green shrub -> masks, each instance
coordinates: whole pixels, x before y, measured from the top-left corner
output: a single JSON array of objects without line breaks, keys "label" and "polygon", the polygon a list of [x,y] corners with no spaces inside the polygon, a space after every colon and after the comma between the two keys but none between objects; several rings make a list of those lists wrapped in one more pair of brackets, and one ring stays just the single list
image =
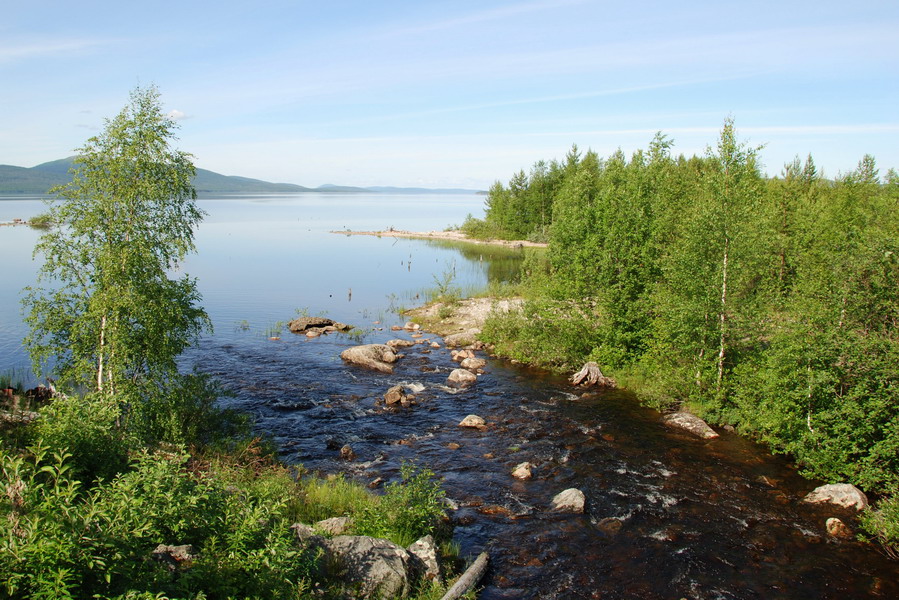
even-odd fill
[{"label": "green shrub", "polygon": [[445,514],[443,499],[444,495],[432,471],[418,467],[411,463],[404,463],[401,469],[401,481],[388,484],[383,495],[378,502],[367,504],[355,517],[355,529],[358,534],[388,539],[404,547],[409,545],[421,537],[433,533]]},{"label": "green shrub", "polygon": [[888,555],[895,559],[899,559],[899,495],[895,495],[880,501],[875,508],[870,508],[862,513],[860,517],[862,527],[865,532],[864,537],[870,541],[877,541],[881,544]]},{"label": "green shrub", "polygon": [[[183,598],[214,597],[301,598],[307,588],[316,557],[297,545],[291,530],[296,484],[282,466],[254,464],[243,468],[235,463],[216,469],[214,465],[191,462],[183,452],[139,454],[128,471],[86,490],[75,477],[67,454],[52,454],[40,444],[28,452],[16,455],[0,449],[0,463],[7,493],[0,501],[0,510],[9,517],[0,520],[0,571],[6,576],[0,594],[14,598],[116,597],[145,598],[161,594]],[[191,567],[172,570],[150,556],[157,544],[192,544],[200,553]]]},{"label": "green shrub", "polygon": [[127,438],[123,429],[118,425],[121,415],[117,401],[98,395],[89,395],[82,397],[58,397],[40,411],[41,415],[33,427],[33,434],[51,453],[68,454],[70,458],[67,463],[72,471],[72,476],[87,485],[100,478],[109,480],[127,467],[129,449],[135,446],[133,441]]}]

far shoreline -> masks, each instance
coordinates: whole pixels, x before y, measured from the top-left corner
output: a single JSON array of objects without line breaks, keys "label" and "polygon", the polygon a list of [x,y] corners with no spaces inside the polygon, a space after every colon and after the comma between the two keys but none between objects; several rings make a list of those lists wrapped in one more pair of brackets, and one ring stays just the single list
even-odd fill
[{"label": "far shoreline", "polygon": [[418,239],[426,239],[489,245],[517,248],[529,247],[546,248],[549,244],[520,240],[478,239],[470,237],[460,231],[439,231],[417,232],[402,230],[389,229],[380,231],[369,231],[335,230],[329,233],[349,235],[361,235],[383,237]]}]

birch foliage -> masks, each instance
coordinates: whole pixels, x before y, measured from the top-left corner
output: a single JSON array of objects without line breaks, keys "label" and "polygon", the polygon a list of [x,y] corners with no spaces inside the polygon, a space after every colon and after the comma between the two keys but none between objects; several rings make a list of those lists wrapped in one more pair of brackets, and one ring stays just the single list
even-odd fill
[{"label": "birch foliage", "polygon": [[77,152],[70,183],[50,190],[56,197],[48,212],[54,227],[41,236],[34,253],[44,258],[37,287],[28,288],[23,302],[31,332],[25,341],[37,370],[50,365],[62,385],[106,395],[139,393],[142,386],[157,384],[177,374],[175,359],[208,325],[208,317],[199,304],[200,297],[194,279],[176,275],[181,260],[194,249],[194,231],[202,217],[191,180],[196,171],[190,155],[172,148],[177,124],[162,112],[157,89],[153,87],[134,89],[129,104]]}]

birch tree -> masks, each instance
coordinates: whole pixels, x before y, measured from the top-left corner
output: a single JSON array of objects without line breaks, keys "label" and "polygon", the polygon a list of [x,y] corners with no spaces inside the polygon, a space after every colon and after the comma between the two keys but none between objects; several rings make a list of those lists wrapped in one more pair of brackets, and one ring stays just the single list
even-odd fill
[{"label": "birch tree", "polygon": [[172,277],[179,264],[194,248],[194,230],[202,218],[192,181],[195,170],[191,155],[172,148],[177,124],[162,112],[156,87],[134,89],[129,104],[77,152],[70,183],[50,190],[56,197],[48,212],[55,226],[41,236],[34,253],[44,258],[37,287],[29,288],[23,301],[31,334],[25,339],[37,371],[49,365],[62,383],[72,388],[123,398],[143,385],[161,382],[177,373],[175,359],[208,325],[208,317],[199,304],[200,297],[195,281],[186,276]]}]

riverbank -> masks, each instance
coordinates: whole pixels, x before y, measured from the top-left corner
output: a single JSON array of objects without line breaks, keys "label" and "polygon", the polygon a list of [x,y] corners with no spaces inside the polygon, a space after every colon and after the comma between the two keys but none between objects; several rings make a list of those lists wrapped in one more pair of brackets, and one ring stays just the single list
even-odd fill
[{"label": "riverbank", "polygon": [[472,238],[460,231],[433,231],[421,232],[390,229],[378,231],[361,231],[343,230],[331,231],[331,233],[349,235],[358,235],[382,237],[425,239],[499,246],[510,248],[534,247],[545,248],[548,244],[521,240],[480,239]]},{"label": "riverbank", "polygon": [[[554,364],[547,360],[547,349],[552,349],[553,343],[541,348],[540,338],[558,338],[566,333],[562,331],[564,321],[576,322],[585,327],[589,326],[586,314],[563,316],[558,306],[551,323],[542,324],[522,313],[525,303],[522,298],[496,298],[482,297],[461,300],[439,299],[421,307],[404,312],[405,316],[414,319],[427,331],[443,336],[448,347],[461,346],[488,350],[491,355],[508,360],[512,363],[569,374],[573,372],[571,364],[561,363]],[[843,516],[853,523],[854,531],[838,534],[831,531],[828,518],[828,536],[855,538],[880,545],[885,554],[895,559],[899,557],[896,546],[899,505],[895,497],[884,497],[874,494],[878,501],[875,506],[858,513],[848,513]],[[623,379],[644,405],[666,412],[665,407],[655,405],[644,392],[643,378],[622,371]],[[547,324],[550,330],[547,336],[533,333]],[[750,430],[739,435],[747,441],[756,438]],[[736,434],[735,427],[726,425],[720,429]],[[806,472],[809,482],[819,479]],[[719,436],[706,426],[713,437]],[[527,335],[520,335],[526,329],[531,332]],[[794,457],[790,460],[803,464]]]}]

